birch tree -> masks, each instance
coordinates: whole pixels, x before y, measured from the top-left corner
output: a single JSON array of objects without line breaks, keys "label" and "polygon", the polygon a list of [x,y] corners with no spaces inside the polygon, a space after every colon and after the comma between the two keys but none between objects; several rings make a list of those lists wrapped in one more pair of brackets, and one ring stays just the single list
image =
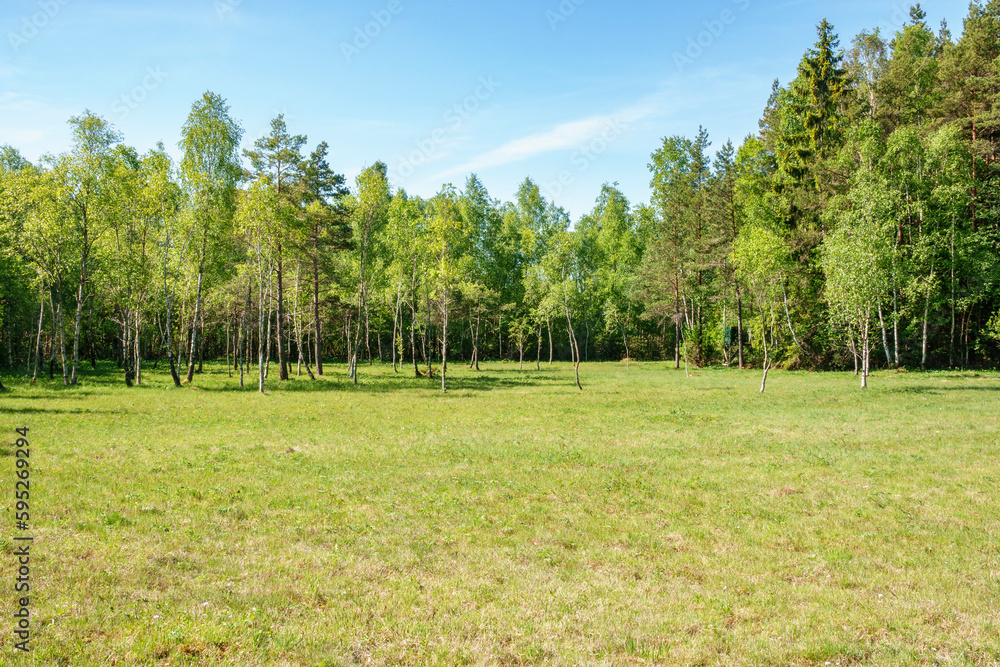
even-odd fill
[{"label": "birch tree", "polygon": [[79,238],[79,260],[73,340],[72,367],[69,382],[74,385],[77,381],[82,314],[85,299],[84,292],[89,279],[91,250],[107,225],[107,210],[101,211],[102,190],[108,182],[107,173],[112,149],[121,142],[121,135],[105,120],[87,110],[79,116],[70,119],[73,137],[73,149],[66,161],[67,168],[62,172],[66,177],[66,192],[76,225],[76,232]]},{"label": "birch tree", "polygon": [[895,200],[877,161],[884,153],[879,130],[872,123],[859,127],[846,148],[858,156],[848,195],[833,201],[830,213],[835,222],[835,229],[823,240],[821,261],[826,280],[826,299],[834,315],[846,326],[849,336],[857,336],[860,346],[858,353],[862,388],[866,387],[871,365],[873,315],[880,311],[891,292],[894,248],[892,239],[895,228]]},{"label": "birch tree", "polygon": [[391,200],[386,166],[380,162],[363,170],[356,179],[356,191],[349,201],[349,205],[352,210],[352,223],[354,243],[354,254],[357,273],[357,309],[353,332],[349,333],[352,342],[349,352],[349,376],[356,385],[358,381],[357,366],[362,329],[367,315],[369,291],[369,266],[375,253],[377,244],[381,242],[380,235],[386,224]]},{"label": "birch tree", "polygon": [[258,333],[258,392],[264,393],[267,374],[267,364],[270,347],[269,343],[271,330],[270,313],[271,292],[276,250],[274,242],[277,235],[274,228],[279,206],[276,193],[270,183],[264,179],[255,180],[240,198],[236,213],[237,228],[244,234],[247,242],[247,261],[256,278],[257,292]]},{"label": "birch tree", "polygon": [[193,382],[199,327],[202,317],[204,278],[210,255],[222,241],[230,237],[234,212],[237,187],[242,177],[239,150],[243,129],[229,114],[229,108],[223,98],[208,90],[193,105],[181,132],[182,138],[179,145],[184,152],[180,165],[180,171],[190,207],[188,248],[193,252],[197,270],[197,279],[186,382]]},{"label": "birch tree", "polygon": [[467,247],[468,236],[466,224],[461,212],[458,193],[453,186],[447,185],[430,201],[430,214],[428,225],[430,244],[429,249],[433,262],[430,274],[435,299],[438,305],[441,328],[441,381],[442,393],[447,391],[446,381],[449,323],[452,304],[459,286],[465,276],[468,262]]}]

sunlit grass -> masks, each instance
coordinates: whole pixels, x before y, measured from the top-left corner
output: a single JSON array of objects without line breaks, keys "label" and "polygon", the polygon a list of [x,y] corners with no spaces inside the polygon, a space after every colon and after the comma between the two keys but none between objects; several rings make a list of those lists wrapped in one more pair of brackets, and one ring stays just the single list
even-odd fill
[{"label": "sunlit grass", "polygon": [[[443,664],[994,665],[1000,660],[1000,462],[997,415],[1000,382],[995,374],[878,373],[863,392],[851,374],[775,373],[762,397],[756,373],[701,369],[689,378],[660,364],[584,364],[584,393],[574,388],[571,366],[487,365],[481,374],[450,366],[451,391],[443,396],[437,382],[362,365],[360,387],[350,385],[336,366],[325,380],[271,381],[268,396],[237,389],[223,367],[213,366],[190,387],[174,390],[162,370],[131,390],[107,369],[72,389],[5,376],[0,415],[9,443],[16,425],[29,425],[32,445],[34,651],[29,659],[13,654],[10,621],[3,623],[3,658],[12,665],[205,664],[262,665]],[[13,587],[12,524],[0,532],[9,592]],[[12,508],[13,458],[4,457],[5,500]]]}]

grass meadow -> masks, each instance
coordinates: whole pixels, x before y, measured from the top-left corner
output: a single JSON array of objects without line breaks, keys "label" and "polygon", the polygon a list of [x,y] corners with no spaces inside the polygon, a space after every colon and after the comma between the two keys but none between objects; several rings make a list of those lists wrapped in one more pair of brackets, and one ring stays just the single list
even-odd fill
[{"label": "grass meadow", "polygon": [[[662,363],[583,364],[581,393],[568,364],[518,370],[516,364],[487,364],[479,374],[453,363],[447,395],[435,381],[394,374],[390,366],[360,367],[361,385],[349,385],[341,366],[329,366],[327,379],[270,382],[269,395],[238,389],[223,365],[212,365],[189,386],[173,389],[162,367],[131,390],[106,367],[74,388],[2,377],[10,391],[0,395],[0,491],[5,511],[0,536],[1,664],[27,665],[1000,665],[1000,375],[970,373],[875,373],[866,392],[852,374],[774,372],[761,396],[758,372],[701,368],[688,377]],[[14,651],[14,428],[30,426],[32,527],[32,651],[25,656]]]}]

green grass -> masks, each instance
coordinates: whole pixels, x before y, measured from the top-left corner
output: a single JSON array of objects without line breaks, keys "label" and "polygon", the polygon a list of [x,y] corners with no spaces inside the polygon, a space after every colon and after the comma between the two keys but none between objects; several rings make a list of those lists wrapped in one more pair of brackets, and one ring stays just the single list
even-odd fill
[{"label": "green grass", "polygon": [[270,396],[235,389],[221,366],[213,366],[190,387],[174,390],[162,370],[131,391],[107,371],[71,389],[5,377],[0,409],[4,508],[12,509],[14,427],[29,425],[32,453],[34,650],[27,659],[11,650],[14,565],[12,512],[0,532],[3,664],[16,665],[419,665],[423,664],[558,665],[997,665],[1000,660],[1000,464],[997,414],[1000,380],[996,374],[876,373],[864,392],[850,374],[773,373],[763,397],[757,372],[700,369],[690,379],[660,363],[583,365],[584,393],[574,389],[570,365],[519,372],[516,365],[491,364],[481,374],[451,366],[452,390],[444,396],[434,382],[361,366],[361,386],[350,386],[338,365],[324,381],[272,382]]}]

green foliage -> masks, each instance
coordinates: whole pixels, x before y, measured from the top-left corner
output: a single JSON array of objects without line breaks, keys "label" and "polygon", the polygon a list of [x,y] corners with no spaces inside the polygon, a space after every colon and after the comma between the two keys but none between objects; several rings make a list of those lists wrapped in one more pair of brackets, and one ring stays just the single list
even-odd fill
[{"label": "green foliage", "polygon": [[[765,351],[781,362],[823,369],[849,366],[859,337],[882,342],[888,365],[993,366],[1000,360],[989,323],[1000,308],[1000,110],[1000,2],[980,0],[971,4],[960,37],[931,30],[918,4],[898,31],[862,30],[843,51],[834,27],[824,19],[789,83],[775,81],[756,135],[723,144],[713,156],[708,131],[666,137],[651,155],[649,203],[629,202],[612,179],[601,187],[593,209],[574,221],[528,177],[509,201],[495,201],[474,173],[460,189],[447,185],[428,201],[394,189],[380,161],[360,172],[351,189],[329,163],[330,147],[323,141],[305,156],[306,137],[291,133],[282,116],[241,156],[242,129],[221,97],[209,91],[194,103],[182,130],[183,157],[175,169],[162,150],[139,156],[107,121],[87,111],[71,119],[72,147],[32,166],[11,146],[0,147],[0,311],[12,357],[33,357],[32,336],[50,360],[70,337],[74,367],[80,341],[96,342],[102,356],[117,355],[125,319],[135,320],[147,355],[161,355],[167,339],[190,342],[189,360],[209,338],[209,356],[232,352],[253,318],[285,337],[305,334],[313,355],[355,356],[398,347],[407,327],[413,339],[407,353],[433,366],[430,355],[513,358],[529,342],[547,342],[551,358],[574,356],[578,338],[584,359],[681,356],[698,365],[736,362],[720,333],[734,326],[768,338],[766,350],[757,344],[740,363],[758,364]],[[254,280],[263,299],[247,306],[246,290]],[[440,347],[449,319],[459,334]]]}]

